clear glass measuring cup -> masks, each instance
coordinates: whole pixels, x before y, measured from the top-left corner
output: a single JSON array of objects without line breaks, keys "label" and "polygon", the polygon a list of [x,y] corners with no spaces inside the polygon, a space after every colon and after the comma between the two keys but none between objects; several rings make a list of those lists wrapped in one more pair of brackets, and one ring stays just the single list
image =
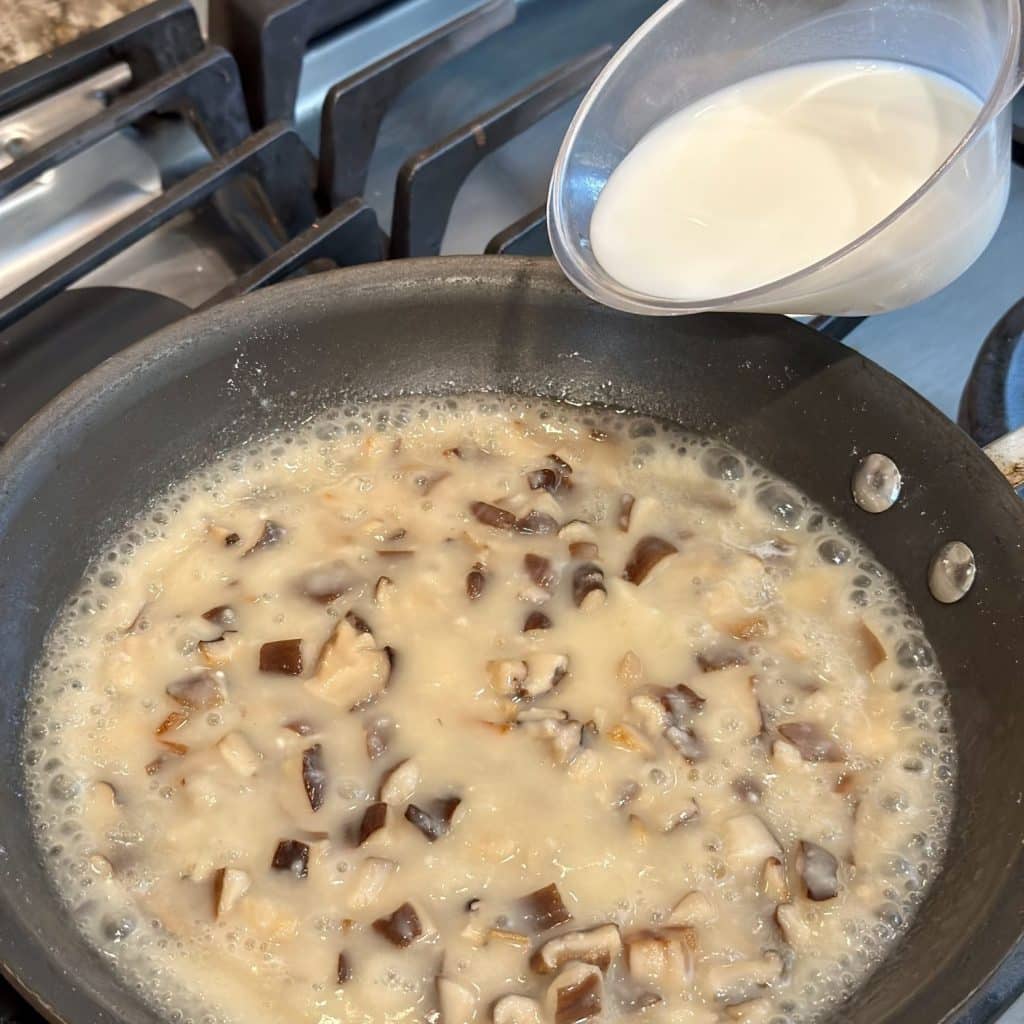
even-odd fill
[{"label": "clear glass measuring cup", "polygon": [[[965,270],[987,245],[1002,215],[1009,190],[1011,131],[1009,103],[1022,81],[1022,0],[671,0],[643,24],[611,60],[583,100],[563,142],[552,177],[548,202],[548,224],[553,252],[566,274],[585,293],[604,304],[644,315],[674,315],[712,310],[767,311],[797,314],[871,314],[906,306],[939,290]],[[946,160],[904,203],[869,230],[820,261],[780,279],[743,292],[690,301],[661,298],[626,288],[603,270],[590,248],[589,227],[594,207],[608,177],[639,140],[664,118],[708,95],[751,76],[804,62],[851,58],[903,62],[941,73],[969,89],[984,102],[977,118]],[[966,184],[971,188],[971,215],[964,218],[962,192],[956,203],[952,195]]]}]

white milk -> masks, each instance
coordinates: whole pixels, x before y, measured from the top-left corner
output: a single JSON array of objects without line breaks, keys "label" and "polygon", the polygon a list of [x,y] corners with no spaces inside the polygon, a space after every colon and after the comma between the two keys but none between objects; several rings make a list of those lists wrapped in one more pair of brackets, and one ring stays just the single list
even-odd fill
[{"label": "white milk", "polygon": [[[711,95],[669,117],[643,137],[612,174],[598,200],[591,223],[592,250],[605,270],[622,284],[655,297],[695,301],[733,295],[792,275],[853,241],[903,203],[950,155],[981,110],[978,98],[948,78],[920,68],[893,63],[839,60],[799,65],[748,79]],[[980,254],[995,230],[1005,205],[1008,179],[997,130],[990,130],[955,164],[909,214],[870,245],[804,291],[786,291],[786,300],[818,291],[810,305],[790,312],[869,312],[922,296],[957,277]]]}]

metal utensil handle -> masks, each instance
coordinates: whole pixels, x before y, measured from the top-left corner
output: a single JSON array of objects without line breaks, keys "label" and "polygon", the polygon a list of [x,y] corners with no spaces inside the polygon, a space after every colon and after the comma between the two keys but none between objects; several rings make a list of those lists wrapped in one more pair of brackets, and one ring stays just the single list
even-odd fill
[{"label": "metal utensil handle", "polygon": [[985,446],[983,450],[1015,489],[1024,486],[1024,425]]}]

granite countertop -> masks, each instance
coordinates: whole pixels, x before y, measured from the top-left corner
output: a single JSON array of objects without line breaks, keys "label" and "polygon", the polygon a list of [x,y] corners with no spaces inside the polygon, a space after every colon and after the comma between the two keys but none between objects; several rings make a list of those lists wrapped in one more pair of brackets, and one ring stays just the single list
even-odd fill
[{"label": "granite countertop", "polygon": [[75,38],[85,32],[102,26],[127,13],[142,6],[149,0],[0,0],[0,72],[29,60]]}]

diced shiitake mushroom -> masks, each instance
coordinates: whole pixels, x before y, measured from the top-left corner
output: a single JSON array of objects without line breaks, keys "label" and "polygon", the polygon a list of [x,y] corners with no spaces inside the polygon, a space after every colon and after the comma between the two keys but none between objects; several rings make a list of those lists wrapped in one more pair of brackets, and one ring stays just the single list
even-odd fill
[{"label": "diced shiitake mushroom", "polygon": [[769,950],[760,959],[734,961],[709,967],[705,975],[707,984],[717,1002],[726,1007],[742,1004],[765,995],[772,984],[780,979],[783,969],[783,963],[779,955]]},{"label": "diced shiitake mushroom", "polygon": [[585,963],[572,963],[556,977],[549,987],[546,996],[547,1017],[555,1024],[577,1024],[601,1016],[604,1002],[603,981],[600,969]]},{"label": "diced shiitake mushroom", "polygon": [[408,901],[401,905],[391,914],[373,921],[372,927],[375,931],[394,945],[403,948],[418,940],[434,934],[435,930],[422,909]]},{"label": "diced shiitake mushroom", "polygon": [[765,861],[771,858],[781,859],[783,854],[778,842],[761,819],[753,814],[742,814],[729,819],[723,824],[724,856],[729,864],[744,870],[763,865]]},{"label": "diced shiitake mushroom", "polygon": [[644,582],[648,577],[663,560],[678,552],[678,547],[658,536],[646,536],[639,541],[634,548],[627,562],[622,576],[629,582],[638,586]]},{"label": "diced shiitake mushroom", "polygon": [[552,621],[548,615],[539,609],[533,609],[527,616],[524,622],[523,631],[525,633],[542,630],[546,630],[552,628]]},{"label": "diced shiitake mushroom", "polygon": [[573,596],[575,605],[582,610],[589,611],[599,607],[605,603],[607,596],[603,570],[596,564],[592,562],[585,562],[575,569],[573,575]]},{"label": "diced shiitake mushroom", "polygon": [[475,1019],[477,999],[475,993],[467,987],[447,977],[437,976],[436,984],[441,1024],[470,1024]]},{"label": "diced shiitake mushroom", "polygon": [[311,810],[315,812],[320,810],[326,798],[327,776],[321,744],[317,743],[303,751],[301,765],[302,781]]},{"label": "diced shiitake mushroom", "polygon": [[166,691],[171,698],[186,708],[200,710],[208,710],[223,705],[226,699],[226,690],[223,672],[216,671],[198,670],[168,685]]},{"label": "diced shiitake mushroom", "polygon": [[516,524],[516,518],[515,513],[482,501],[471,502],[470,511],[476,520],[482,524],[496,529],[510,531],[514,529]]},{"label": "diced shiitake mushroom", "polygon": [[420,774],[418,764],[412,759],[407,759],[400,762],[386,773],[381,783],[379,791],[379,799],[387,804],[396,805],[405,803],[413,796],[420,781]]},{"label": "diced shiitake mushroom", "polygon": [[825,731],[821,726],[810,722],[790,722],[778,725],[778,730],[787,742],[797,749],[805,762],[840,762],[846,759],[842,749]]},{"label": "diced shiitake mushroom", "polygon": [[552,973],[571,961],[578,961],[606,971],[623,947],[618,926],[609,923],[589,929],[565,933],[548,940],[540,946],[531,958],[530,965],[533,970],[542,974]]},{"label": "diced shiitake mushroom", "polygon": [[522,915],[527,925],[536,933],[541,933],[568,922],[572,919],[572,915],[564,903],[556,885],[552,883],[521,898],[519,904]]},{"label": "diced shiitake mushroom", "polygon": [[339,986],[344,984],[351,980],[352,974],[351,967],[346,954],[343,952],[338,954],[336,973],[336,981]]},{"label": "diced shiitake mushroom", "polygon": [[667,924],[671,925],[688,927],[703,926],[714,922],[717,918],[717,911],[707,896],[698,891],[693,891],[684,896],[673,908],[667,919]]},{"label": "diced shiitake mushroom", "polygon": [[259,654],[259,668],[261,672],[301,676],[304,669],[301,645],[301,639],[295,638],[262,643]]},{"label": "diced shiitake mushroom", "polygon": [[499,695],[515,700],[534,699],[547,693],[555,688],[568,671],[568,659],[565,655],[537,654],[522,660],[498,660],[488,662],[487,668],[490,684]]},{"label": "diced shiitake mushroom", "polygon": [[247,872],[233,868],[221,868],[214,877],[214,906],[217,919],[228,914],[251,887],[251,879]]},{"label": "diced shiitake mushroom", "polygon": [[232,732],[227,734],[218,741],[217,748],[224,760],[232,769],[235,773],[243,777],[251,777],[259,770],[260,756],[252,747],[244,735],[238,732]]},{"label": "diced shiitake mushroom", "polygon": [[275,850],[271,864],[272,868],[279,871],[289,871],[298,879],[305,879],[308,875],[309,853],[309,846],[304,842],[286,839],[279,842]]},{"label": "diced shiitake mushroom", "polygon": [[379,898],[390,876],[398,867],[394,861],[376,857],[369,857],[361,863],[355,871],[347,892],[349,904],[355,911],[367,908]]},{"label": "diced shiitake mushroom", "polygon": [[372,633],[363,621],[351,612],[339,621],[321,650],[314,675],[305,681],[304,687],[314,695],[333,704],[351,709],[366,704],[376,697],[387,687],[391,672],[391,659],[386,648],[378,648]]},{"label": "diced shiitake mushroom", "polygon": [[542,1024],[541,1008],[537,1001],[528,997],[520,995],[506,995],[496,1001],[492,1009],[492,1024]]},{"label": "diced shiitake mushroom", "polygon": [[483,565],[478,562],[472,568],[467,575],[465,585],[467,597],[472,601],[479,599],[484,592],[486,585],[486,574]]},{"label": "diced shiitake mushroom", "polygon": [[813,842],[801,841],[797,857],[797,870],[804,884],[807,897],[814,901],[825,901],[836,897],[839,891],[838,870],[838,861],[831,853]]},{"label": "diced shiitake mushroom", "polygon": [[249,549],[245,551],[243,557],[247,557],[274,546],[281,542],[285,537],[287,533],[286,529],[278,523],[268,519],[263,524],[261,534]]},{"label": "diced shiitake mushroom", "polygon": [[405,818],[419,830],[429,842],[433,842],[448,834],[452,826],[455,815],[461,803],[459,797],[447,797],[432,802],[427,810],[410,803],[406,809]]},{"label": "diced shiitake mushroom", "polygon": [[387,822],[388,804],[379,801],[372,804],[366,809],[360,822],[357,834],[357,845],[362,846],[377,833],[386,827]]},{"label": "diced shiitake mushroom", "polygon": [[696,933],[689,926],[633,933],[624,938],[627,967],[632,978],[638,983],[662,988],[667,987],[677,988],[692,983],[695,966],[695,953],[697,948]]}]

